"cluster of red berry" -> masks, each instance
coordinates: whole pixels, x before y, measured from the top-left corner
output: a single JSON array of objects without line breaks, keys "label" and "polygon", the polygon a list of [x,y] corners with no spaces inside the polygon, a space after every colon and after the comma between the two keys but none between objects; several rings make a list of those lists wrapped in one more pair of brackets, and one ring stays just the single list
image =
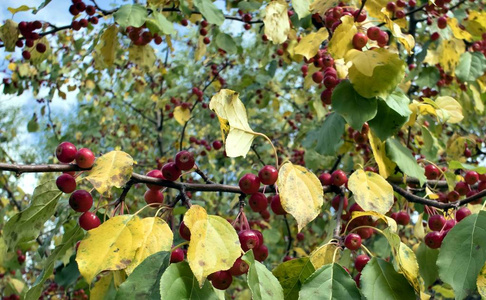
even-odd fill
[{"label": "cluster of red berry", "polygon": [[72,15],[76,17],[82,12],[86,12],[88,18],[84,18],[79,20],[72,20],[71,27],[76,31],[81,30],[79,29],[88,27],[89,22],[94,25],[98,24],[98,17],[94,16],[96,12],[96,8],[94,6],[90,5],[87,6],[82,0],[72,0],[73,4],[69,7],[69,11]]},{"label": "cluster of red berry", "polygon": [[428,226],[432,231],[427,234],[424,239],[426,245],[431,248],[434,249],[440,248],[443,240],[447,234],[455,225],[466,217],[471,215],[471,211],[467,207],[463,207],[456,211],[455,215],[455,219],[446,219],[443,215],[437,214],[431,215],[428,220]]},{"label": "cluster of red berry", "polygon": [[143,26],[139,27],[128,26],[126,29],[126,34],[135,45],[142,46],[149,44],[153,39],[154,43],[158,45],[162,43],[162,37],[156,33],[152,34],[149,30],[143,30],[147,28],[145,24]]},{"label": "cluster of red berry", "polygon": [[[89,211],[93,204],[93,199],[91,193],[82,189],[76,190],[77,186],[75,178],[75,172],[66,172],[58,177],[56,180],[56,184],[60,191],[68,194],[72,193],[69,199],[69,204],[74,211],[83,213],[79,218],[79,226],[86,230],[90,230],[97,227],[101,224],[100,220],[95,213]],[[95,157],[92,151],[87,148],[77,149],[72,143],[66,142],[62,142],[56,149],[56,156],[61,163],[70,163],[74,161],[80,168],[87,169],[91,168],[95,161]]]},{"label": "cluster of red berry", "polygon": [[[18,26],[20,32],[25,39],[25,46],[29,48],[34,47],[34,41],[40,39],[40,34],[34,31],[42,28],[42,22],[38,21],[29,22],[21,21]],[[35,50],[40,53],[44,53],[47,49],[45,44],[40,42],[36,44]],[[31,52],[35,49],[28,50],[25,48],[22,53],[22,57],[27,60],[31,58]],[[23,40],[17,39],[16,46],[20,48],[24,46]]]}]

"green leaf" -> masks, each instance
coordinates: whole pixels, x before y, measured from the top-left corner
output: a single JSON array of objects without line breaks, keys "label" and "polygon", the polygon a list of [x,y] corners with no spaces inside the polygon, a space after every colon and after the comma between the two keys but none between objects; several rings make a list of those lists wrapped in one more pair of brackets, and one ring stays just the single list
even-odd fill
[{"label": "green leaf", "polygon": [[19,33],[18,24],[12,20],[10,19],[9,19],[5,21],[5,24],[0,27],[0,39],[2,40],[4,45],[7,52],[11,52],[15,51],[16,43],[18,39]]},{"label": "green leaf", "polygon": [[219,298],[212,287],[208,280],[206,281],[200,290],[199,285],[187,262],[185,262],[170,264],[169,266],[162,275],[160,279],[160,299],[169,300],[192,299],[196,299],[219,300]]},{"label": "green leaf", "polygon": [[217,46],[225,51],[229,54],[235,54],[237,50],[237,46],[235,42],[231,36],[225,33],[221,32],[216,36],[216,37],[215,41]]},{"label": "green leaf", "polygon": [[437,264],[436,263],[439,252],[439,249],[432,249],[425,245],[425,243],[420,243],[416,253],[417,260],[419,265],[419,269],[420,275],[424,281],[424,285],[426,288],[433,284],[439,276]]},{"label": "green leaf", "polygon": [[476,81],[479,77],[483,75],[486,70],[486,59],[482,53],[478,52],[463,52],[460,58],[459,63],[455,70],[455,74],[458,79],[463,82],[470,81]]},{"label": "green leaf", "polygon": [[66,232],[63,236],[61,244],[56,247],[52,253],[47,259],[45,263],[42,271],[35,281],[33,285],[27,292],[24,299],[38,299],[41,295],[44,288],[44,282],[52,275],[55,263],[65,254],[67,250],[73,248],[76,243],[82,238],[83,234],[83,230],[78,226],[74,226],[71,230]]},{"label": "green leaf", "polygon": [[30,132],[37,132],[39,129],[39,125],[37,121],[37,119],[34,114],[32,119],[28,122],[27,127],[27,131]]},{"label": "green leaf", "polygon": [[403,275],[396,272],[392,264],[380,258],[373,257],[363,269],[360,281],[363,294],[367,299],[380,300],[394,299],[398,300],[402,299],[407,300],[416,298],[414,290]]},{"label": "green leaf", "polygon": [[421,87],[434,87],[436,84],[439,79],[440,81],[440,74],[439,70],[435,67],[424,67],[426,68],[422,68],[421,73],[420,71],[419,76],[416,81],[416,84],[420,86]]},{"label": "green leaf", "polygon": [[377,114],[372,120],[368,121],[369,126],[380,140],[385,140],[396,133],[408,119],[408,116],[403,116],[398,113],[393,109],[383,100],[379,99],[377,107]]},{"label": "green leaf", "polygon": [[388,157],[398,165],[402,172],[409,176],[417,178],[422,186],[426,180],[425,174],[425,170],[418,165],[416,159],[412,155],[411,151],[400,143],[400,141],[396,139],[388,139],[386,142],[386,152]]},{"label": "green leaf", "polygon": [[292,0],[292,6],[300,19],[301,19],[309,15],[310,13],[309,7],[310,5],[310,1],[308,0]]},{"label": "green leaf", "polygon": [[33,194],[30,206],[24,210],[11,217],[5,225],[3,229],[3,235],[6,243],[9,249],[14,249],[18,243],[26,242],[35,239],[39,234],[44,224],[55,212],[56,206],[59,199],[63,193],[57,188],[54,179],[36,187]]},{"label": "green leaf", "polygon": [[309,257],[305,257],[303,258],[290,260],[279,265],[275,268],[272,272],[279,281],[283,289],[284,295],[284,299],[297,299],[300,290],[302,285],[306,279],[313,274],[315,270],[312,263],[310,261]]},{"label": "green leaf", "polygon": [[485,174],[486,172],[486,167],[476,166],[470,164],[464,163],[458,162],[460,161],[454,161],[454,160],[449,162],[449,169],[454,169],[471,170],[475,171],[480,174]]},{"label": "green leaf", "polygon": [[275,299],[283,299],[284,297],[283,289],[278,280],[263,264],[259,262],[254,260],[253,250],[246,252],[241,258],[249,264],[249,269],[247,277],[247,282],[250,289],[252,293],[252,299],[258,300],[262,299],[266,299],[270,300]]},{"label": "green leaf", "polygon": [[[333,112],[325,118],[324,123],[317,129],[310,131],[309,132],[303,144],[308,148],[312,148],[320,154],[325,155],[335,155],[337,151],[342,144],[343,143],[342,136],[345,130],[345,120],[337,113]],[[317,140],[315,147],[313,145]]]},{"label": "green leaf", "polygon": [[173,23],[168,20],[167,19],[164,15],[154,10],[153,14],[153,18],[147,19],[146,23],[148,28],[152,33],[156,33],[160,34],[160,33],[168,35],[175,34],[176,30],[174,28]]},{"label": "green leaf", "polygon": [[219,26],[224,22],[225,18],[223,12],[215,6],[211,0],[193,0],[194,4],[208,22],[215,25]]},{"label": "green leaf", "polygon": [[145,299],[160,299],[160,281],[163,274],[169,266],[170,256],[171,256],[170,252],[162,251],[149,256],[139,265],[135,269],[128,277],[126,281],[121,284],[116,295],[116,299],[134,299],[138,297]]},{"label": "green leaf", "polygon": [[361,299],[362,295],[358,289],[355,282],[347,272],[339,264],[334,263],[332,264],[324,265],[310,276],[303,285],[299,293],[299,299],[334,299],[338,300],[347,299]]},{"label": "green leaf", "polygon": [[405,94],[401,91],[397,90],[392,93],[385,98],[383,98],[387,105],[398,114],[403,117],[408,117],[412,113],[409,107],[410,100],[406,94]]},{"label": "green leaf", "polygon": [[33,14],[36,14],[38,12],[50,3],[53,0],[45,0],[42,4],[41,2],[41,6],[40,4],[39,7],[36,7],[38,8],[33,10]]},{"label": "green leaf", "polygon": [[479,214],[474,214],[467,217],[453,227],[448,233],[444,239],[438,256],[437,263],[440,278],[446,283],[450,284],[454,290],[456,299],[463,299],[472,293],[476,290],[476,280],[478,275],[486,261],[486,211],[480,211]]},{"label": "green leaf", "polygon": [[363,124],[368,121],[374,118],[377,113],[377,98],[366,98],[357,93],[350,82],[351,81],[345,80],[336,86],[332,94],[332,103],[333,109],[341,115],[351,127],[357,130],[361,130]]},{"label": "green leaf", "polygon": [[114,18],[115,22],[119,24],[121,27],[125,28],[129,26],[137,27],[141,27],[145,22],[148,16],[147,9],[143,6],[139,4],[128,4],[120,7],[114,14]]},{"label": "green leaf", "polygon": [[434,160],[437,158],[437,154],[439,149],[437,140],[426,127],[422,126],[422,135],[424,142],[421,153],[425,155],[426,158],[430,160]]},{"label": "green leaf", "polygon": [[55,281],[58,285],[66,287],[76,282],[80,275],[77,264],[75,260],[75,254],[70,257],[69,263],[66,265],[61,264],[60,266],[56,268],[55,277]]}]

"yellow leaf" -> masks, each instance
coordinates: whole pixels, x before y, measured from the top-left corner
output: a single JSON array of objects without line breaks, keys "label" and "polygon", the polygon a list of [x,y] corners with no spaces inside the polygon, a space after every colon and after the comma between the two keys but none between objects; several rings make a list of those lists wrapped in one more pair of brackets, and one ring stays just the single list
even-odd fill
[{"label": "yellow leaf", "polygon": [[423,224],[423,213],[421,213],[418,218],[414,226],[413,230],[414,236],[418,239],[423,240],[425,236],[425,232]]},{"label": "yellow leaf", "polygon": [[8,10],[13,14],[17,13],[18,12],[28,11],[34,8],[31,8],[26,5],[21,5],[20,7],[16,8],[9,7]]},{"label": "yellow leaf", "polygon": [[86,236],[81,242],[78,249],[76,259],[80,273],[85,278],[88,283],[91,283],[95,276],[103,270],[119,270],[127,268],[133,260],[138,249],[142,244],[144,236],[144,226],[141,220],[137,216],[129,215],[122,215],[113,217],[102,224],[98,227],[87,232]]},{"label": "yellow leaf", "polygon": [[402,31],[399,25],[394,22],[391,18],[386,15],[384,15],[386,25],[390,30],[393,36],[397,38],[399,42],[403,45],[409,54],[411,54],[413,49],[415,45],[415,41],[412,35],[402,33]]},{"label": "yellow leaf", "polygon": [[383,8],[387,6],[388,0],[370,0],[366,1],[365,6],[367,12],[371,17],[376,18],[382,21],[384,17],[384,13],[382,11]]},{"label": "yellow leaf", "polygon": [[249,127],[245,106],[239,98],[239,94],[234,91],[226,89],[222,89],[212,97],[209,106],[217,115],[220,122],[221,129],[225,143],[225,149],[228,157],[236,157],[241,156],[246,157],[254,138],[258,135],[263,136],[263,134],[255,132]]},{"label": "yellow leaf", "polygon": [[464,30],[459,27],[459,23],[457,19],[455,18],[448,18],[447,21],[448,25],[452,32],[455,38],[459,39],[463,39],[469,41],[473,40],[472,39],[472,35],[466,30]]},{"label": "yellow leaf", "polygon": [[117,36],[118,32],[118,26],[113,24],[104,31],[99,40],[94,50],[93,55],[95,62],[95,67],[98,69],[103,69],[113,66],[116,56],[116,51],[119,46],[119,41]]},{"label": "yellow leaf", "polygon": [[453,73],[460,60],[460,55],[465,52],[465,46],[464,41],[454,38],[449,39],[451,40],[443,40],[439,47],[437,51],[438,53],[438,60],[441,65],[446,73]]},{"label": "yellow leaf", "polygon": [[480,37],[482,34],[486,33],[486,12],[482,11],[483,12],[474,11],[476,10],[471,10],[468,15],[467,21],[463,21],[467,31],[471,33],[474,36]]},{"label": "yellow leaf", "polygon": [[106,194],[110,195],[110,191],[112,187],[122,188],[132,175],[133,169],[133,158],[128,154],[121,151],[112,151],[96,159],[95,163],[92,169],[85,178],[89,181],[100,194]]},{"label": "yellow leaf", "polygon": [[478,291],[481,296],[483,299],[486,298],[486,263],[482,268],[477,278],[477,285]]},{"label": "yellow leaf", "polygon": [[[51,49],[48,39],[45,36],[40,39],[35,41],[33,47],[29,48],[28,49],[28,50],[31,54],[30,62],[34,64],[39,64],[46,60],[49,56],[50,55]],[[36,45],[39,43],[43,43],[46,47],[46,51],[43,53],[41,53],[36,50]]]},{"label": "yellow leaf", "polygon": [[290,162],[286,162],[280,167],[277,184],[281,202],[285,211],[293,216],[297,222],[299,231],[318,216],[321,210],[323,203],[324,196],[322,186],[318,178],[311,172],[302,166],[294,165]]},{"label": "yellow leaf", "polygon": [[95,82],[92,80],[89,79],[85,81],[85,84],[86,88],[90,89],[94,89],[96,86]]},{"label": "yellow leaf", "polygon": [[412,113],[409,118],[409,121],[404,125],[409,126],[413,126],[415,123],[418,116],[419,115],[425,115],[429,114],[435,116],[437,115],[435,107],[432,105],[436,105],[433,102],[429,104],[425,103],[421,103],[414,100],[413,102],[409,104],[409,108],[412,112]]},{"label": "yellow leaf", "polygon": [[15,290],[15,294],[21,294],[25,287],[25,283],[18,279],[9,276],[8,278],[7,276],[7,286],[11,288],[14,292]]},{"label": "yellow leaf", "polygon": [[354,49],[353,45],[352,40],[354,36],[357,32],[357,28],[354,23],[354,17],[346,15],[341,18],[342,23],[336,29],[332,37],[329,42],[328,50],[334,59],[344,58],[346,54],[349,50]]},{"label": "yellow leaf", "polygon": [[103,276],[96,282],[95,282],[93,287],[90,291],[90,299],[93,300],[102,300],[106,299],[108,295],[107,294],[110,290],[110,285],[114,284],[113,283],[113,272],[109,272],[109,273]]},{"label": "yellow leaf", "polygon": [[454,160],[460,160],[464,157],[465,143],[468,139],[465,137],[461,136],[456,133],[454,133],[452,137],[450,137],[447,143],[446,151],[448,157]]},{"label": "yellow leaf", "polygon": [[385,142],[382,142],[379,138],[375,136],[370,129],[368,136],[373,155],[374,159],[377,164],[379,169],[379,173],[382,177],[386,179],[394,172],[396,164],[392,161],[386,156]]},{"label": "yellow leaf", "polygon": [[[336,261],[338,261],[340,257],[341,252],[339,248],[336,244],[332,243],[334,244],[326,244],[322,246],[319,247],[312,252],[309,257],[312,264],[316,270],[323,266],[324,265],[328,264],[333,263],[333,259]],[[334,258],[334,256],[336,252],[336,256]]]},{"label": "yellow leaf", "polygon": [[3,42],[6,51],[11,52],[15,51],[15,45],[18,39],[19,33],[18,24],[12,20],[8,19],[3,26],[0,27],[0,38]]},{"label": "yellow leaf", "polygon": [[350,177],[348,183],[348,188],[353,192],[355,200],[365,211],[375,211],[384,214],[388,212],[394,203],[393,189],[391,185],[382,177],[380,175],[373,172],[366,172],[361,169],[354,172]]},{"label": "yellow leaf", "polygon": [[190,118],[191,116],[191,112],[189,108],[184,108],[181,106],[177,106],[174,110],[174,118],[180,125],[184,125]]},{"label": "yellow leaf", "polygon": [[411,284],[414,288],[416,292],[420,292],[419,268],[416,257],[413,251],[406,245],[400,241],[400,237],[396,233],[391,232],[389,228],[386,228],[383,232],[389,243],[391,247],[393,255],[397,263],[399,270],[404,276]]},{"label": "yellow leaf", "polygon": [[313,13],[317,13],[322,16],[324,15],[326,11],[330,8],[338,5],[340,1],[338,0],[314,0],[314,2],[312,2],[309,8]]},{"label": "yellow leaf", "polygon": [[173,234],[171,230],[166,222],[160,218],[156,217],[148,217],[143,219],[142,218],[143,230],[143,241],[140,248],[138,249],[132,262],[126,269],[127,274],[130,275],[137,266],[146,258],[151,255],[158,252],[163,251],[170,251],[172,246],[173,240]]},{"label": "yellow leaf", "polygon": [[309,59],[316,55],[320,47],[322,42],[327,39],[329,35],[327,29],[323,26],[319,31],[311,33],[302,38],[294,49],[295,53],[302,55],[308,59]]},{"label": "yellow leaf", "polygon": [[470,89],[472,93],[472,97],[475,105],[474,107],[478,112],[483,113],[484,111],[484,106],[483,102],[481,98],[481,94],[477,87],[473,84],[469,84],[468,86]]},{"label": "yellow leaf", "polygon": [[199,286],[202,287],[207,276],[212,273],[217,271],[229,269],[240,255],[242,251],[238,236],[235,230],[227,220],[218,216],[208,215],[203,207],[197,205],[193,205],[186,213],[184,217],[184,222],[191,232],[191,237],[187,254],[187,258],[191,269],[199,283]]},{"label": "yellow leaf", "polygon": [[9,62],[8,69],[11,71],[15,71],[17,67],[17,65],[15,63],[11,62],[10,64]]},{"label": "yellow leaf", "polygon": [[437,115],[446,122],[453,124],[458,123],[464,118],[462,111],[462,106],[453,98],[449,96],[440,96],[435,101],[436,105],[439,107],[436,111]]},{"label": "yellow leaf", "polygon": [[263,19],[264,25],[264,32],[267,37],[271,41],[275,44],[280,44],[286,41],[290,28],[289,20],[287,12],[287,3],[282,0],[276,0],[270,2],[265,9],[265,14]]},{"label": "yellow leaf", "polygon": [[2,236],[1,238],[0,236],[0,271],[2,271],[3,272],[5,265],[6,262],[7,248],[5,241]]},{"label": "yellow leaf", "polygon": [[156,57],[154,51],[154,50],[150,45],[140,46],[138,46],[133,44],[128,48],[129,54],[129,60],[137,64],[141,67],[148,68],[146,69],[151,69],[155,67],[155,63]]},{"label": "yellow leaf", "polygon": [[203,42],[204,36],[200,35],[198,41],[197,47],[195,51],[195,61],[199,61],[205,54],[206,53],[207,45]]},{"label": "yellow leaf", "polygon": [[380,213],[373,211],[355,211],[353,212],[352,213],[351,218],[348,222],[348,224],[350,224],[352,220],[365,216],[370,216],[374,218],[376,221],[376,219],[380,219],[384,221],[390,229],[393,232],[397,232],[398,226],[397,228],[397,224],[395,220]]}]

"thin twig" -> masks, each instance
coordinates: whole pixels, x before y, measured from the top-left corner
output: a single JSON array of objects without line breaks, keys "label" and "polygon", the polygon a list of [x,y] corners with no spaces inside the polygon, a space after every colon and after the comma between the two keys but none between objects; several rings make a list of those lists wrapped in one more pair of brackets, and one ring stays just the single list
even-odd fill
[{"label": "thin twig", "polygon": [[286,214],[283,215],[284,219],[284,223],[285,223],[288,235],[287,234],[288,240],[286,254],[287,255],[288,255],[292,245],[292,241],[293,241],[291,232],[288,220],[286,216]]}]

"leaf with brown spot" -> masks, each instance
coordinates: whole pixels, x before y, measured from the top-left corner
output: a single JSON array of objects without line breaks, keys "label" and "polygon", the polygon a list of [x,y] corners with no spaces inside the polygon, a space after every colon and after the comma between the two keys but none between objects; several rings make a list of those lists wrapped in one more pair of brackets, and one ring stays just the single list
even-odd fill
[{"label": "leaf with brown spot", "polygon": [[350,176],[348,183],[348,188],[353,192],[356,202],[366,211],[375,211],[382,214],[387,213],[394,203],[393,192],[392,186],[380,175],[372,172],[366,172],[362,169],[359,169]]}]

